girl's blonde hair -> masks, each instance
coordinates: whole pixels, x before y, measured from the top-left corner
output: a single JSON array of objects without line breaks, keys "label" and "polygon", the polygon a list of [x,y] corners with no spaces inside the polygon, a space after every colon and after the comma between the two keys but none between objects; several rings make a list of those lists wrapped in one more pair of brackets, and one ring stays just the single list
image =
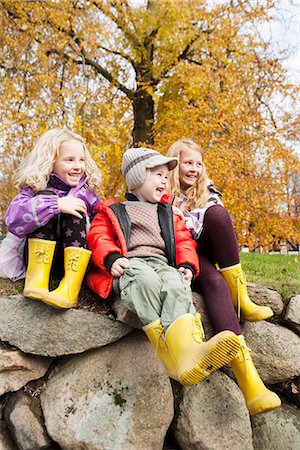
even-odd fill
[{"label": "girl's blonde hair", "polygon": [[99,169],[86,147],[83,138],[79,135],[65,128],[55,128],[46,132],[39,138],[34,147],[17,169],[15,177],[17,188],[30,187],[36,192],[40,191],[46,188],[56,159],[58,157],[60,148],[62,144],[70,140],[75,140],[80,142],[84,149],[86,166],[85,171],[87,178],[85,184],[87,188],[93,192],[99,191],[101,186],[102,177]]},{"label": "girl's blonde hair", "polygon": [[[198,208],[202,208],[206,203],[209,197],[209,193],[207,188],[208,184],[208,178],[205,166],[203,161],[203,170],[201,176],[197,180],[185,193],[187,198],[185,208],[188,212]],[[167,156],[177,157],[180,163],[180,156],[183,151],[187,149],[193,150],[199,152],[203,158],[204,155],[201,149],[195,142],[190,139],[183,139],[177,141],[171,145],[167,152]],[[169,190],[175,197],[175,204],[179,197],[180,193],[179,164],[178,164],[175,169],[169,172]]]}]

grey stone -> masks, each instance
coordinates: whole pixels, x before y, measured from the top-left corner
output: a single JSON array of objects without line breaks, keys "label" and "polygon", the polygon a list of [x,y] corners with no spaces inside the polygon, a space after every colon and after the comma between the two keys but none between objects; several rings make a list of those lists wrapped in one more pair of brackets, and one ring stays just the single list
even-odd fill
[{"label": "grey stone", "polygon": [[290,299],[288,304],[287,307],[285,315],[284,322],[291,328],[299,335],[300,335],[300,295],[296,295]]},{"label": "grey stone", "polygon": [[45,375],[52,360],[52,358],[48,358],[26,354],[16,349],[10,348],[6,345],[5,347],[0,341],[0,396],[7,392],[18,390],[32,380],[35,380]]},{"label": "grey stone", "polygon": [[166,433],[173,417],[173,398],[170,382],[151,345],[140,331],[136,331],[115,344],[77,356],[71,357],[59,367],[54,375],[48,380],[46,388],[41,395],[41,403],[47,429],[49,434],[64,450],[78,449],[91,450],[135,450],[157,450],[162,448]]},{"label": "grey stone", "polygon": [[253,283],[247,283],[247,287],[249,296],[252,301],[258,305],[263,306],[270,306],[273,311],[275,315],[279,315],[283,312],[284,304],[281,295],[276,291],[260,285]]},{"label": "grey stone", "polygon": [[252,418],[253,442],[254,450],[300,450],[300,410],[286,404],[285,406],[270,412],[255,416]]},{"label": "grey stone", "polygon": [[290,330],[280,325],[270,323],[265,320],[260,322],[244,322],[242,329],[246,339],[247,345],[250,346],[252,358],[263,381],[267,384],[272,384],[286,381],[300,375],[300,337]]},{"label": "grey stone", "polygon": [[104,315],[97,314],[89,311],[76,309],[63,310],[53,308],[41,302],[28,299],[20,295],[0,298],[0,340],[5,341],[27,353],[46,356],[57,356],[80,353],[93,348],[98,348],[118,340],[131,331],[131,327],[116,321],[113,321]]},{"label": "grey stone", "polygon": [[206,450],[252,450],[252,435],[250,419],[242,393],[236,384],[231,379],[221,372],[215,372],[196,386],[183,388],[182,392],[182,396],[172,428],[175,437],[183,450],[193,450],[197,449]]},{"label": "grey stone", "polygon": [[46,431],[43,421],[38,399],[31,399],[28,395],[21,391],[20,391],[10,396],[5,409],[5,418],[11,433],[20,450],[39,450],[49,448],[51,445],[51,441]]}]

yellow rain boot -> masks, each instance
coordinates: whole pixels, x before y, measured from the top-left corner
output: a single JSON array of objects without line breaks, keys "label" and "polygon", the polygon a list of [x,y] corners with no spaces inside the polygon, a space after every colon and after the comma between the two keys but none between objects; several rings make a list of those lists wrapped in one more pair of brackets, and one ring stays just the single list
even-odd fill
[{"label": "yellow rain boot", "polygon": [[71,308],[76,306],[81,286],[91,255],[91,251],[80,247],[66,247],[64,250],[64,267],[65,271],[64,276],[57,289],[48,293],[45,303],[57,308]]},{"label": "yellow rain boot", "polygon": [[23,294],[26,297],[38,300],[44,300],[48,294],[49,279],[50,275],[56,242],[34,238],[28,238],[28,263]]},{"label": "yellow rain boot", "polygon": [[257,371],[252,360],[250,353],[251,350],[247,347],[245,340],[243,336],[239,336],[241,347],[235,359],[231,361],[231,366],[240,388],[244,396],[250,415],[255,415],[277,408],[281,406],[281,401],[278,395],[266,388]]},{"label": "yellow rain boot", "polygon": [[230,331],[222,331],[212,338],[207,342],[203,342],[204,334],[199,313],[197,313],[195,318],[192,314],[185,314],[176,319],[169,327],[165,334],[166,343],[170,353],[177,366],[178,380],[185,385],[191,385],[196,384],[201,381],[214,371],[231,361],[236,355],[240,347],[238,336]]},{"label": "yellow rain boot", "polygon": [[239,320],[255,321],[259,321],[267,319],[273,316],[273,312],[270,307],[262,306],[257,305],[250,300],[247,289],[247,285],[244,272],[243,271],[240,264],[235,264],[237,265],[219,269],[222,275],[226,281],[229,287],[233,304],[236,310]]},{"label": "yellow rain boot", "polygon": [[178,380],[176,361],[172,357],[169,351],[165,341],[164,330],[160,319],[157,320],[143,327],[143,331],[144,331],[155,350],[157,354],[163,363],[169,377],[175,380]]}]

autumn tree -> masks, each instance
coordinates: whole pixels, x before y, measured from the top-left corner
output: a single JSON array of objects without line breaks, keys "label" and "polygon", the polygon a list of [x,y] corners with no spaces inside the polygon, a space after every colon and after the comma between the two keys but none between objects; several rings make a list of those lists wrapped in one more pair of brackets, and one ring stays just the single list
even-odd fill
[{"label": "autumn tree", "polygon": [[287,83],[286,74],[277,56],[273,55],[270,45],[263,41],[256,29],[259,24],[270,19],[277,0],[254,2],[235,0],[214,3],[201,0],[149,0],[136,7],[125,0],[71,0],[27,1],[1,0],[0,7],[2,29],[0,57],[0,67],[2,103],[0,109],[3,126],[1,137],[4,159],[3,178],[0,182],[4,196],[3,208],[12,195],[11,175],[20,158],[29,151],[34,139],[49,127],[64,124],[83,134],[93,155],[104,173],[104,196],[118,194],[123,188],[119,167],[123,150],[130,145],[151,145],[163,152],[175,140],[184,136],[194,138],[207,152],[206,161],[210,175],[224,194],[225,202],[233,216],[241,245],[247,244],[252,248],[258,245],[268,247],[280,239],[299,240],[296,212],[291,206],[296,199],[290,185],[299,167],[299,160],[286,143],[286,138],[296,133],[297,121],[280,103],[282,98],[289,99],[289,108],[297,99],[297,88]]}]

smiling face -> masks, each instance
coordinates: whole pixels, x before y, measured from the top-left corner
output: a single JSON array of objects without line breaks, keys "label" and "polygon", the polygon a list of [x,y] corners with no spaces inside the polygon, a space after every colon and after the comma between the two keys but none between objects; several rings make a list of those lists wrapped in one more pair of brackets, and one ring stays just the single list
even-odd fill
[{"label": "smiling face", "polygon": [[147,170],[145,180],[143,184],[138,188],[132,191],[140,201],[155,203],[160,202],[161,198],[166,191],[167,182],[169,169],[167,165],[163,165]]},{"label": "smiling face", "polygon": [[85,160],[85,152],[82,143],[76,140],[70,140],[65,142],[61,145],[59,149],[59,153],[55,161],[53,169],[53,173],[54,173],[69,186],[73,187],[77,186],[80,180],[84,174],[86,165]]},{"label": "smiling face", "polygon": [[203,166],[202,155],[198,151],[186,148],[186,149],[182,150],[180,154],[179,167],[179,173],[180,189],[184,192],[196,182],[200,177],[203,171]]}]

